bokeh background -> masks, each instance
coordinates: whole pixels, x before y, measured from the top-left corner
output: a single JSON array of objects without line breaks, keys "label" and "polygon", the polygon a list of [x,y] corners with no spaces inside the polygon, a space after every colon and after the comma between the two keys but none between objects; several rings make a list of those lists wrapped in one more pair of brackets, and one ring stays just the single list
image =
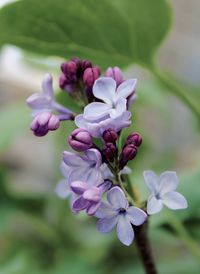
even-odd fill
[{"label": "bokeh background", "polygon": [[[59,199],[54,192],[55,185],[61,177],[59,167],[62,151],[67,148],[66,137],[74,125],[63,126],[58,132],[48,134],[43,138],[34,137],[29,129],[29,123],[31,122],[30,111],[26,106],[25,101],[30,94],[41,90],[41,81],[44,74],[48,71],[54,75],[54,87],[58,90],[59,65],[64,59],[60,57],[44,56],[25,51],[13,45],[4,44],[0,49],[0,274],[66,274],[104,274],[111,273],[115,274],[144,273],[134,244],[128,248],[119,243],[114,232],[108,235],[102,235],[97,232],[95,226],[96,220],[82,214],[75,216],[70,212],[68,201]],[[158,215],[152,217],[150,223],[150,237],[159,271],[163,274],[200,274],[200,140],[199,136],[200,130],[199,120],[183,101],[173,95],[173,91],[164,87],[146,70],[136,64],[123,71],[127,77],[137,77],[139,81],[138,88],[138,99],[134,106],[133,113],[134,122],[132,130],[137,130],[143,135],[144,141],[143,146],[138,156],[130,166],[133,170],[131,178],[133,183],[137,185],[143,197],[147,195],[142,176],[143,169],[152,169],[159,173],[165,170],[176,170],[180,178],[179,190],[184,194],[188,201],[190,208],[181,212],[171,212],[166,209]],[[157,63],[161,69],[171,74],[188,91],[188,95],[195,97],[196,105],[200,108],[200,45],[199,18],[200,2],[195,0],[178,0],[170,2],[173,13],[173,23],[169,33],[159,49],[157,56]],[[11,1],[0,0],[0,7]]]}]

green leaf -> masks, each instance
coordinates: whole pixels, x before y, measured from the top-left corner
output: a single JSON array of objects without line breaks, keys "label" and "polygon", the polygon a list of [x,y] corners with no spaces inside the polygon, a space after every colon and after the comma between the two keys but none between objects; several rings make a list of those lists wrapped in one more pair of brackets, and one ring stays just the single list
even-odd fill
[{"label": "green leaf", "polygon": [[91,59],[91,60],[104,68],[111,65],[127,66],[133,63],[141,63],[147,66],[152,63],[153,56],[156,49],[169,29],[171,20],[171,12],[169,6],[165,0],[103,0],[99,1],[89,0],[56,0],[23,0],[4,7],[0,12],[0,44],[10,43],[31,51],[47,55],[55,55],[67,58],[74,56]]}]

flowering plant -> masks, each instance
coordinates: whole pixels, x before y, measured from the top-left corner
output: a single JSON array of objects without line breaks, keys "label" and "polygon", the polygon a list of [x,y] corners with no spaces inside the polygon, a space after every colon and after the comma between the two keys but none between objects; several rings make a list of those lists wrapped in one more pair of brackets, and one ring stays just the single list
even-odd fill
[{"label": "flowering plant", "polygon": [[52,78],[49,74],[44,77],[42,85],[43,92],[39,94],[34,94],[27,99],[27,103],[33,110],[33,120],[31,124],[31,129],[36,136],[40,137],[45,135],[50,131],[58,130],[60,122],[73,121],[77,127],[68,137],[68,142],[73,151],[64,151],[61,166],[61,171],[64,178],[56,185],[56,193],[62,198],[70,198],[72,213],[78,213],[83,210],[90,216],[98,217],[97,229],[102,233],[108,233],[116,227],[117,237],[124,245],[129,246],[133,241],[135,236],[147,273],[156,273],[147,235],[147,224],[149,216],[159,212],[165,206],[174,210],[187,208],[187,201],[181,194],[175,191],[178,185],[178,178],[175,171],[167,171],[158,176],[152,171],[144,171],[144,180],[151,194],[147,201],[141,201],[136,194],[134,188],[128,179],[128,174],[132,172],[127,165],[137,154],[142,143],[142,138],[140,134],[135,132],[129,134],[121,148],[120,143],[121,131],[131,125],[131,114],[130,109],[136,98],[136,79],[125,80],[121,71],[118,67],[108,68],[102,77],[100,67],[94,66],[90,61],[73,58],[61,65],[61,73],[59,81],[60,87],[79,103],[83,110],[82,114],[75,113],[56,102],[52,86]]}]

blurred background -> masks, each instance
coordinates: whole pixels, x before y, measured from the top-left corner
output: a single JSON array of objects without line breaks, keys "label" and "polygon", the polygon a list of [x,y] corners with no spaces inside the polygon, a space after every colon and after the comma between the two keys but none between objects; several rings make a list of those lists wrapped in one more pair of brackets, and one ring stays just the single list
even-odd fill
[{"label": "blurred background", "polygon": [[[115,274],[144,273],[135,245],[128,248],[120,244],[114,232],[107,235],[102,235],[97,232],[95,226],[96,220],[82,214],[75,216],[70,212],[68,201],[59,199],[54,192],[55,185],[61,177],[59,167],[62,151],[67,148],[66,138],[73,126],[68,124],[56,132],[41,138],[34,137],[28,126],[31,121],[30,112],[25,103],[26,98],[31,94],[41,90],[41,83],[44,73],[49,72],[54,75],[54,87],[58,90],[59,65],[64,59],[56,57],[41,56],[26,52],[12,45],[3,45],[0,52],[0,274],[48,274],[88,274],[92,273],[101,274],[111,273]],[[130,168],[133,168],[132,181],[137,184],[143,198],[147,195],[142,176],[143,169],[152,169],[159,173],[165,170],[176,170],[180,178],[179,190],[187,198],[189,205],[188,210],[172,213],[167,210],[151,218],[150,227],[150,237],[159,271],[163,274],[200,274],[200,266],[200,154],[199,121],[182,101],[160,85],[156,79],[147,70],[135,65],[124,71],[126,77],[135,77],[139,79],[138,90],[138,99],[134,106],[133,113],[134,121],[132,130],[140,132],[144,139],[143,147]],[[157,60],[159,67],[173,75],[183,86],[187,87],[189,93],[195,94],[197,105],[200,106],[200,43],[199,18],[200,2],[195,0],[179,0],[170,2],[173,10],[173,25],[166,39],[159,49]],[[0,8],[7,3],[12,1],[0,0]]]}]

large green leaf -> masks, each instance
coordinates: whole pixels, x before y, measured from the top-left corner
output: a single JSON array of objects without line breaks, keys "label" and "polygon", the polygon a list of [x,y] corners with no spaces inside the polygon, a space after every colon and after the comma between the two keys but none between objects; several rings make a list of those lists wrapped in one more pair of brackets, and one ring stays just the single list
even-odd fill
[{"label": "large green leaf", "polygon": [[88,58],[97,63],[104,68],[109,65],[113,65],[126,66],[132,63],[141,63],[148,66],[152,61],[154,53],[169,28],[171,19],[170,8],[165,0],[103,0],[99,1],[89,0],[47,0],[43,1],[39,0],[23,0],[4,7],[0,12],[0,44],[14,44],[30,51],[43,54],[61,56],[67,58],[75,55],[84,58]]}]

